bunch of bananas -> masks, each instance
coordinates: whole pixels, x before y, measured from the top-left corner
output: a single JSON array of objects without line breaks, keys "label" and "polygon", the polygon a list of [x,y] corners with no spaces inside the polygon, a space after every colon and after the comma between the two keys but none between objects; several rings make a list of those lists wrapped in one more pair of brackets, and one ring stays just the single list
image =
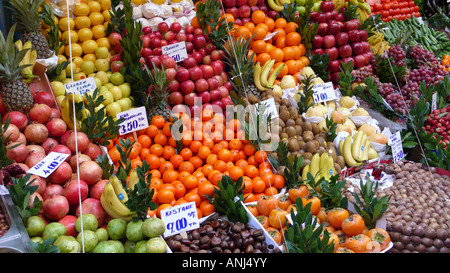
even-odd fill
[{"label": "bunch of bananas", "polygon": [[339,149],[340,154],[344,156],[345,161],[348,166],[351,167],[362,165],[364,161],[374,159],[378,157],[376,150],[371,147],[370,142],[366,134],[362,131],[358,131],[352,136],[347,136],[344,140],[340,140],[338,149]]},{"label": "bunch of bananas", "polygon": [[284,7],[284,4],[289,4],[295,1],[293,0],[268,0],[268,3],[270,7],[272,10],[280,12],[283,11]]},{"label": "bunch of bananas", "polygon": [[[74,129],[74,118],[73,113],[74,115],[73,106],[73,101],[75,101],[75,103],[83,102],[87,103],[87,100],[84,99],[82,95],[76,94],[74,95],[70,93],[64,96],[64,99],[61,100],[59,105],[60,105],[61,114],[62,118],[66,123],[71,131],[72,130]],[[81,110],[81,120],[77,119],[76,123],[77,125],[77,129],[80,130],[81,128],[81,124],[90,114],[88,109],[85,108]],[[98,111],[105,106],[101,104],[94,109]]]},{"label": "bunch of bananas", "polygon": [[307,179],[307,174],[310,173],[314,176],[316,181],[323,177],[325,180],[329,180],[331,176],[336,175],[336,170],[334,166],[334,161],[333,157],[326,152],[324,152],[320,155],[319,153],[315,153],[311,159],[311,163],[305,166],[302,171],[302,179],[305,180]]},{"label": "bunch of bananas", "polygon": [[383,33],[378,31],[374,31],[374,34],[369,37],[367,41],[368,41],[374,54],[382,55],[385,51],[389,49],[389,43],[384,39],[384,35]]},{"label": "bunch of bananas", "polygon": [[[132,211],[124,204],[128,200],[128,196],[125,190],[117,176],[113,175],[105,185],[104,190],[102,194],[100,199],[102,206],[109,216],[113,218],[122,219],[128,222],[132,220],[132,218],[136,213]],[[137,182],[138,182],[138,178],[136,170],[132,170],[128,183],[128,188],[132,189]]]},{"label": "bunch of bananas", "polygon": [[262,67],[258,61],[254,67],[254,73],[253,77],[254,79],[254,83],[257,89],[262,92],[268,90],[266,89],[272,88],[278,74],[284,69],[285,65],[286,64],[282,63],[272,70],[273,67],[275,63],[275,62],[276,61],[273,59],[266,61],[264,65]]},{"label": "bunch of bananas", "polygon": [[370,17],[371,11],[370,5],[363,0],[349,0],[346,5],[350,5],[357,6],[357,10],[356,11],[358,17],[359,15],[359,20],[361,23],[365,21],[366,19]]},{"label": "bunch of bananas", "polygon": [[37,52],[32,46],[31,40],[24,43],[20,39],[15,42],[15,46],[17,47],[19,51],[26,50],[28,50],[27,51],[24,57],[20,63],[19,62],[19,67],[25,65],[29,65],[20,71],[24,77],[25,81],[31,81],[29,80],[35,77],[33,73],[34,68],[37,58]]}]

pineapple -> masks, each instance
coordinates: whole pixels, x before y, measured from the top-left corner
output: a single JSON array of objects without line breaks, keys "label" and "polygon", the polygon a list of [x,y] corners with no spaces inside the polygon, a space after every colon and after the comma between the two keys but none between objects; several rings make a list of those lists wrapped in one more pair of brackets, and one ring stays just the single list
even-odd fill
[{"label": "pineapple", "polygon": [[229,75],[231,83],[238,97],[245,100],[253,104],[259,102],[261,99],[261,92],[256,87],[253,82],[253,69],[254,71],[253,54],[250,59],[248,55],[251,38],[247,39],[241,36],[242,37],[230,37],[227,41],[224,47],[225,54],[224,55],[224,63],[229,66],[230,70]]},{"label": "pineapple", "polygon": [[145,104],[148,114],[148,120],[150,120],[155,116],[159,115],[163,117],[168,122],[170,121],[171,111],[169,108],[168,101],[169,92],[168,91],[168,82],[166,79],[165,72],[164,68],[158,69],[154,64],[154,70],[153,74],[148,68],[146,68],[150,81],[151,85],[148,91],[147,97],[145,99]]},{"label": "pineapple", "polygon": [[0,69],[1,95],[5,104],[10,111],[18,111],[27,112],[31,107],[33,103],[33,98],[32,93],[28,85],[23,80],[22,70],[30,65],[19,65],[28,50],[19,50],[13,41],[13,36],[15,32],[16,24],[9,31],[6,41],[1,31],[0,34]]},{"label": "pineapple", "polygon": [[17,30],[21,35],[21,39],[24,43],[27,41],[31,41],[33,47],[37,52],[37,59],[44,59],[50,57],[51,53],[48,42],[47,38],[40,32],[41,22],[42,21],[39,15],[39,9],[45,0],[10,0],[9,3],[10,3],[14,18],[17,24]]}]

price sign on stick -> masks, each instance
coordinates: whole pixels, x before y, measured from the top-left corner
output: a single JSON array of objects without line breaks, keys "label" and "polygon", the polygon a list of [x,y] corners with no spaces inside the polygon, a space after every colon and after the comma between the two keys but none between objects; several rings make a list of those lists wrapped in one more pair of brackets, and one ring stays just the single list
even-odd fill
[{"label": "price sign on stick", "polygon": [[119,134],[122,135],[137,131],[148,127],[148,120],[146,110],[144,106],[137,108],[126,111],[121,112],[116,115],[117,120],[121,118],[125,119],[120,125],[120,127]]},{"label": "price sign on stick", "polygon": [[391,147],[393,158],[394,163],[395,163],[403,159],[404,155],[401,138],[400,131],[398,131],[394,134],[392,134],[389,140],[390,145]]},{"label": "price sign on stick", "polygon": [[191,202],[179,205],[161,211],[161,220],[165,223],[166,227],[164,234],[165,237],[184,232],[197,228],[200,226],[195,202]]},{"label": "price sign on stick", "polygon": [[54,152],[50,152],[47,156],[27,171],[28,173],[32,174],[37,175],[43,178],[46,178],[58,168],[69,156],[69,154],[66,154]]},{"label": "price sign on stick", "polygon": [[76,94],[83,95],[87,92],[89,92],[94,91],[97,87],[94,77],[87,77],[87,78],[69,83],[66,83],[64,86],[67,94],[72,93]]},{"label": "price sign on stick", "polygon": [[262,106],[265,106],[265,110],[263,114],[265,116],[269,116],[267,115],[271,114],[271,119],[277,118],[279,115],[278,116],[278,111],[275,103],[274,98],[271,98],[260,102],[259,105],[260,110]]},{"label": "price sign on stick", "polygon": [[336,98],[336,93],[333,87],[333,86],[332,82],[329,82],[321,84],[315,85],[313,87],[314,94],[313,95],[315,103],[325,102],[326,101],[335,100]]},{"label": "price sign on stick", "polygon": [[186,45],[184,41],[178,43],[176,43],[162,47],[162,53],[171,57],[176,61],[174,62],[180,62],[184,60],[184,59],[188,57],[186,47]]}]

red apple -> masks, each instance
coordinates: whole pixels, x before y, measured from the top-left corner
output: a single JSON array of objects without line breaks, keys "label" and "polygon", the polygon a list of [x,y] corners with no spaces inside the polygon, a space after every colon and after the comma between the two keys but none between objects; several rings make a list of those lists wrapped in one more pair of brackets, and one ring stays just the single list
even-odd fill
[{"label": "red apple", "polygon": [[198,96],[194,93],[190,93],[188,94],[184,94],[183,99],[184,103],[188,106],[190,106],[194,105],[195,101],[195,98]]},{"label": "red apple", "polygon": [[242,19],[243,18],[239,17],[239,9],[234,5],[231,7],[229,7],[228,12],[226,9],[226,13],[228,13],[232,14],[234,18],[238,18]]},{"label": "red apple", "polygon": [[143,43],[143,48],[149,48],[150,46],[151,39],[149,35],[145,35],[142,37]]},{"label": "red apple", "polygon": [[354,29],[356,30],[352,30],[348,32],[349,38],[349,42],[351,43],[355,43],[360,41],[360,38],[359,33],[360,33],[358,29]]},{"label": "red apple", "polygon": [[222,1],[224,8],[231,8],[236,6],[237,1],[235,0],[224,0]]},{"label": "red apple", "polygon": [[162,55],[162,48],[160,47],[156,47],[158,48],[153,49],[153,55],[158,56]]},{"label": "red apple", "polygon": [[189,76],[191,80],[195,82],[197,80],[202,78],[203,77],[203,73],[199,66],[195,66],[193,67],[188,69],[189,73]]},{"label": "red apple", "polygon": [[227,82],[222,75],[214,75],[213,78],[217,79],[218,83],[218,85],[219,87],[223,85],[225,81],[226,82]]},{"label": "red apple", "polygon": [[266,6],[262,5],[263,6],[259,6],[259,10],[260,10],[267,14],[268,10],[268,8]]},{"label": "red apple", "polygon": [[250,17],[252,10],[248,5],[242,5],[244,6],[240,6],[238,9],[239,18],[250,18]]},{"label": "red apple", "polygon": [[169,102],[171,105],[175,105],[182,104],[184,100],[184,97],[182,93],[178,91],[176,91],[169,94]]},{"label": "red apple", "polygon": [[322,48],[323,42],[323,37],[319,35],[315,35],[313,39],[312,44],[313,49],[316,48]]},{"label": "red apple", "polygon": [[241,7],[239,6],[247,5],[248,4],[248,0],[236,0],[236,6]]},{"label": "red apple", "polygon": [[168,83],[168,88],[169,92],[174,92],[179,91],[180,85],[178,81],[174,79],[172,80]]},{"label": "red apple", "polygon": [[330,73],[339,72],[340,68],[340,64],[339,60],[333,60],[328,63],[328,70]]},{"label": "red apple", "polygon": [[160,44],[161,47],[166,46],[169,44],[168,40],[162,39],[161,42],[161,46]]},{"label": "red apple", "polygon": [[321,23],[326,23],[327,21],[327,19],[325,13],[321,12],[319,12],[316,17],[316,22],[320,24]]},{"label": "red apple", "polygon": [[[175,80],[175,77],[177,73],[177,70],[174,68],[169,68],[165,69],[165,72],[166,80],[169,81]],[[164,64],[163,66],[165,67]]]},{"label": "red apple", "polygon": [[191,56],[189,56],[183,60],[183,63],[184,67],[188,69],[197,65],[197,62],[195,58]]},{"label": "red apple", "polygon": [[216,50],[218,49],[211,51],[211,60],[214,61],[221,60],[223,57],[224,52],[221,50]]},{"label": "red apple", "polygon": [[204,92],[200,92],[198,95],[198,96],[201,100],[201,101],[203,104],[211,102],[210,101],[210,93],[207,91],[202,91]]},{"label": "red apple", "polygon": [[367,30],[359,30],[359,41],[367,41],[368,37],[368,33]]},{"label": "red apple", "polygon": [[219,80],[218,82],[217,78],[211,77],[206,80],[208,84],[208,90],[211,90],[219,88]]},{"label": "red apple", "polygon": [[341,22],[335,21],[330,23],[329,22],[327,30],[328,34],[333,35],[335,35],[341,32],[343,27],[343,24]]},{"label": "red apple", "polygon": [[229,90],[227,91],[231,91],[233,88],[233,87],[230,81],[227,81],[223,83],[223,87],[224,86]]},{"label": "red apple", "polygon": [[352,43],[351,46],[353,54],[353,56],[355,56],[360,55],[364,53],[364,48],[360,42],[355,42],[357,43]]},{"label": "red apple", "polygon": [[188,80],[180,83],[180,90],[185,94],[189,94],[194,92],[196,87],[194,82],[192,80]]},{"label": "red apple", "polygon": [[186,48],[186,50],[188,54],[193,52],[194,46],[192,42],[187,41],[185,42]]},{"label": "red apple", "polygon": [[180,23],[178,22],[173,22],[170,27],[170,30],[174,32],[175,33],[179,33],[182,29],[182,27]]},{"label": "red apple", "polygon": [[142,48],[140,56],[146,58],[147,58],[152,55],[153,55],[153,52],[151,48]]},{"label": "red apple", "polygon": [[328,33],[328,23],[320,23],[319,22],[317,31],[318,35],[323,36],[327,35]]},{"label": "red apple", "polygon": [[227,109],[225,108],[229,105],[233,105],[233,102],[229,96],[227,97],[225,97],[221,99],[221,101],[223,105],[222,109]]},{"label": "red apple", "polygon": [[[204,64],[200,65],[200,67],[201,71],[202,69],[203,78],[208,79],[212,77],[213,75],[214,77],[214,71],[212,66],[207,64]],[[206,55],[205,57],[207,57]]]},{"label": "red apple", "polygon": [[347,45],[340,46],[339,49],[339,55],[341,58],[345,58],[353,56],[352,55],[352,47],[350,45],[346,44]]},{"label": "red apple", "polygon": [[202,28],[198,27],[199,28],[195,28],[194,31],[194,36],[204,36],[204,33]]},{"label": "red apple", "polygon": [[163,37],[165,38],[163,39],[169,42],[173,40],[175,40],[176,36],[176,33],[170,30],[169,31],[164,33]]},{"label": "red apple", "polygon": [[239,26],[243,26],[242,20],[240,18],[236,18],[234,21],[234,24]]},{"label": "red apple", "polygon": [[343,31],[349,32],[349,31],[353,30],[357,30],[359,27],[359,22],[356,18],[356,20],[353,19],[345,22],[344,21],[344,26]]},{"label": "red apple", "polygon": [[110,61],[111,63],[115,61],[122,61],[121,54],[117,54],[113,55],[110,59]]},{"label": "red apple", "polygon": [[160,22],[157,27],[160,32],[163,33],[167,33],[165,32],[169,31],[169,25],[165,22]]},{"label": "red apple", "polygon": [[187,39],[187,34],[181,31],[182,32],[178,32],[176,35],[176,41],[180,42],[188,40]]},{"label": "red apple", "polygon": [[142,33],[143,31],[144,35],[151,34],[153,31],[151,27],[150,26],[146,26],[142,28]]},{"label": "red apple", "polygon": [[160,39],[155,37],[155,38],[150,41],[150,45],[149,45],[151,49],[153,49],[157,48],[161,46],[161,41]]},{"label": "red apple", "polygon": [[212,61],[210,55],[207,55],[203,57],[202,63],[206,65],[209,65]]},{"label": "red apple", "polygon": [[366,65],[368,61],[367,62],[366,56],[362,55],[359,55],[354,57],[355,67],[356,69],[362,67]]},{"label": "red apple", "polygon": [[221,86],[217,88],[217,89],[221,95],[222,98],[227,97],[229,96],[229,92],[228,88],[224,86]]},{"label": "red apple", "polygon": [[206,38],[204,36],[198,35],[196,36],[194,36],[193,42],[192,42],[194,46],[195,49],[199,50],[199,49],[204,47],[206,44]]},{"label": "red apple", "polygon": [[190,76],[189,70],[183,67],[179,67],[181,68],[178,68],[175,78],[178,82],[183,82],[188,80]]},{"label": "red apple", "polygon": [[339,52],[337,48],[336,47],[333,47],[325,49],[324,53],[329,55],[330,60],[334,60],[338,58],[339,54]]},{"label": "red apple", "polygon": [[196,60],[196,64],[201,64],[202,61],[204,56],[201,52],[197,51],[195,51],[190,55]]},{"label": "red apple", "polygon": [[344,32],[337,33],[335,37],[336,43],[337,46],[341,46],[347,44],[348,44],[349,38],[349,37],[348,33]]},{"label": "red apple", "polygon": [[124,67],[124,63],[121,61],[115,61],[113,62],[112,62],[110,66],[111,70],[112,73],[117,72],[119,72],[122,67]]},{"label": "red apple", "polygon": [[336,43],[335,38],[333,35],[326,35],[325,37],[324,35],[323,47],[327,49],[335,46]]},{"label": "red apple", "polygon": [[224,67],[222,62],[220,61],[215,61],[211,63],[211,68],[212,66],[215,75],[217,75],[223,72]]},{"label": "red apple", "polygon": [[334,8],[335,6],[333,1],[329,0],[330,1],[322,1],[320,5],[320,8],[322,12],[331,12]]},{"label": "red apple", "polygon": [[199,93],[204,92],[202,91],[207,91],[209,86],[208,83],[208,81],[202,78],[195,81],[195,90]]},{"label": "red apple", "polygon": [[108,38],[111,45],[114,46],[121,43],[120,42],[120,41],[122,38],[121,34],[116,32],[114,32],[110,34]]},{"label": "red apple", "polygon": [[320,55],[324,54],[324,50],[321,48],[314,48],[316,49],[312,49],[311,53],[314,55],[318,54]]},{"label": "red apple", "polygon": [[221,93],[220,94],[219,90],[215,89],[214,90],[210,90],[209,92],[210,96],[210,100],[211,102],[219,100],[222,98]]},{"label": "red apple", "polygon": [[160,57],[161,61],[161,65],[166,69],[171,68],[175,68],[176,64],[175,60],[171,57],[166,55],[161,55]]}]

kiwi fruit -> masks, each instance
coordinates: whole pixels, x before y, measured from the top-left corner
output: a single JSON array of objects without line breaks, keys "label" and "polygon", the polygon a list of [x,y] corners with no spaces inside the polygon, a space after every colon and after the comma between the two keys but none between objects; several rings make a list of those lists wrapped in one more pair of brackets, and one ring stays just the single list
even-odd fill
[{"label": "kiwi fruit", "polygon": [[317,152],[318,146],[316,146],[316,143],[311,140],[306,142],[304,148],[305,146],[305,151],[309,152],[313,154]]},{"label": "kiwi fruit", "polygon": [[288,106],[291,105],[290,101],[286,98],[282,98],[280,101],[280,105],[284,105]]},{"label": "kiwi fruit", "polygon": [[303,153],[303,156],[304,160],[311,160],[313,156],[313,153],[307,151]]},{"label": "kiwi fruit", "polygon": [[341,155],[337,156],[337,157],[335,162],[339,164],[341,166],[342,170],[345,166],[346,165],[344,157]]},{"label": "kiwi fruit", "polygon": [[314,139],[314,135],[313,132],[305,130],[303,130],[302,136],[304,141],[307,142],[308,142]]},{"label": "kiwi fruit", "polygon": [[290,138],[296,136],[296,131],[294,127],[293,126],[289,126],[285,128],[285,131]]},{"label": "kiwi fruit", "polygon": [[334,168],[335,168],[337,174],[341,172],[342,170],[341,166],[339,164],[335,162],[334,164]]},{"label": "kiwi fruit", "polygon": [[318,152],[320,156],[321,155],[325,152],[327,152],[327,150],[322,146],[320,146],[317,150],[317,154]]},{"label": "kiwi fruit", "polygon": [[299,136],[301,136],[303,131],[302,132],[302,128],[301,125],[295,125],[294,127],[296,131],[296,135]]},{"label": "kiwi fruit", "polygon": [[295,121],[293,119],[289,119],[285,122],[285,126],[287,127],[291,126],[295,126]]},{"label": "kiwi fruit", "polygon": [[311,125],[312,129],[311,131],[315,134],[313,135],[315,135],[319,134],[321,131],[319,125],[316,123],[312,123]]},{"label": "kiwi fruit", "polygon": [[280,108],[280,111],[279,118],[285,122],[287,122],[289,120],[290,116],[290,114],[288,110],[285,109],[281,110]]},{"label": "kiwi fruit", "polygon": [[295,120],[296,125],[302,125],[303,124],[303,120],[301,116],[298,116]]},{"label": "kiwi fruit", "polygon": [[304,121],[302,124],[302,128],[304,132],[308,131],[312,132],[312,126],[311,122],[307,121]]}]

